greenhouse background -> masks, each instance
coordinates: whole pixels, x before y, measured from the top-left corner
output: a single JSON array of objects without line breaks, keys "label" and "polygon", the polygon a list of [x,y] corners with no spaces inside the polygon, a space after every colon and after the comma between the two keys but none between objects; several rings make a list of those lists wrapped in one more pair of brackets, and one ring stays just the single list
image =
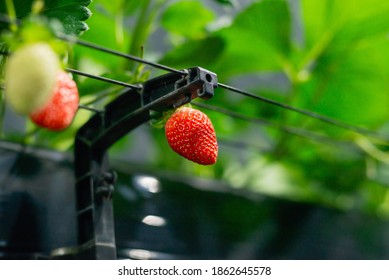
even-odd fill
[{"label": "greenhouse background", "polygon": [[[219,156],[216,165],[201,166],[180,157],[171,150],[165,138],[164,131],[145,123],[122,138],[109,149],[109,167],[118,174],[113,196],[114,226],[118,258],[143,259],[388,259],[388,254],[389,180],[389,82],[388,56],[389,52],[389,5],[382,1],[280,0],[245,1],[222,0],[186,1],[105,1],[87,1],[63,0],[64,5],[58,5],[59,1],[47,1],[42,15],[57,19],[65,25],[65,33],[84,42],[180,70],[198,66],[217,74],[219,83],[241,90],[245,94],[223,87],[215,88],[214,97],[209,100],[194,100],[191,105],[206,113],[214,125],[219,144]],[[18,259],[77,258],[77,231],[74,168],[74,143],[77,131],[92,117],[123,92],[123,86],[99,78],[137,85],[164,74],[168,71],[85,45],[74,40],[66,58],[69,71],[78,85],[81,105],[88,108],[79,110],[72,125],[64,131],[54,132],[37,128],[32,122],[14,112],[3,98],[5,90],[2,86],[0,160],[0,259]],[[32,1],[13,1],[18,15],[22,21],[31,10]],[[3,77],[7,46],[2,42],[1,68]],[[2,16],[1,31],[5,33],[9,29],[6,16]],[[7,15],[6,4],[2,1],[0,8],[2,14]]]}]

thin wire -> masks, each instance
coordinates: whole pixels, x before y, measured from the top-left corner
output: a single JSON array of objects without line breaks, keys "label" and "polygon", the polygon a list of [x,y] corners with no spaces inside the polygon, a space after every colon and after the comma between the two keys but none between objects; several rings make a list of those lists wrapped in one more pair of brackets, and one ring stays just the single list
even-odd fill
[{"label": "thin wire", "polygon": [[[221,83],[218,83],[218,86],[227,90],[233,92],[270,104],[275,106],[301,114],[326,123],[338,127],[364,135],[376,138],[387,143],[389,140],[376,132],[370,130],[362,127],[351,125],[315,112],[302,109],[261,96],[256,95],[252,93],[232,86]],[[121,57],[152,66],[163,70],[182,75],[187,75],[187,71],[183,70],[179,70],[157,63],[151,62],[147,60],[131,55],[97,45],[93,43],[81,40],[75,37],[64,34],[57,34],[57,38],[69,42],[73,43],[100,51],[112,54]],[[128,84],[117,81],[114,81],[107,78],[102,78],[101,80],[114,83],[133,88],[133,86]],[[86,73],[76,72],[77,70],[70,69],[75,73],[82,75],[87,75],[92,78],[96,78],[97,77]],[[0,19],[8,24],[7,16],[3,15]],[[135,85],[136,89],[140,89],[140,88]]]},{"label": "thin wire", "polygon": [[100,113],[98,114],[104,113],[104,110],[100,110],[95,108],[93,108],[89,106],[83,105],[79,105],[78,108],[81,109],[87,110],[95,113]]},{"label": "thin wire", "polygon": [[73,43],[90,48],[115,55],[121,57],[152,66],[152,67],[156,68],[170,72],[175,73],[182,75],[188,75],[187,71],[183,70],[178,70],[161,64],[152,62],[129,54],[124,53],[104,47],[97,45],[93,43],[89,42],[64,34],[57,34],[57,38],[68,42]]},{"label": "thin wire", "polygon": [[242,148],[245,149],[252,149],[256,151],[261,151],[261,153],[268,153],[272,151],[272,149],[267,147],[257,145],[250,143],[235,140],[227,139],[222,137],[218,137],[217,141],[221,144],[232,148],[241,150]]},{"label": "thin wire", "polygon": [[[253,94],[253,93],[237,88],[222,83],[218,83],[218,87],[226,89],[232,92],[238,93],[246,96],[252,98],[280,107],[287,110],[293,111],[298,113],[318,120],[341,128],[361,134],[370,136],[383,141],[387,142],[389,139],[382,136],[375,132],[365,128],[352,125],[343,122],[320,114],[315,112],[302,109],[291,106],[277,101]],[[98,50],[116,55],[132,60],[142,63],[150,65],[157,68],[165,70],[171,72],[185,75],[188,73],[182,70],[178,70],[161,64],[155,63],[142,59],[138,57],[126,54],[120,52],[96,45],[92,43],[80,40],[76,38],[63,34],[61,34],[58,38],[84,46]]]},{"label": "thin wire", "polygon": [[286,133],[292,134],[301,137],[310,139],[317,142],[330,144],[334,145],[338,145],[340,144],[344,145],[353,144],[352,142],[341,140],[334,139],[330,137],[316,133],[300,128],[282,125],[277,123],[262,119],[258,118],[255,118],[243,115],[230,110],[214,106],[207,104],[195,102],[192,102],[192,104],[198,107],[208,110],[220,113],[231,117],[237,119],[253,123],[276,128]]},{"label": "thin wire", "polygon": [[138,85],[134,85],[120,81],[104,77],[91,74],[83,72],[82,71],[70,68],[66,68],[67,71],[77,75],[79,75],[94,79],[110,83],[126,87],[131,88],[137,90],[141,90],[142,88],[142,86]]},{"label": "thin wire", "polygon": [[[97,80],[103,81],[109,83],[115,84],[118,85],[137,90],[141,90],[143,86],[139,85],[135,85],[116,80],[88,73],[78,70],[70,68],[66,68],[65,70],[74,74],[78,75],[83,76]],[[10,56],[9,55],[11,54],[9,52],[1,51],[0,50],[0,55]]]},{"label": "thin wire", "polygon": [[272,105],[304,115],[323,122],[351,131],[364,135],[368,135],[382,141],[388,142],[389,140],[376,132],[370,130],[362,127],[351,125],[335,119],[322,115],[318,113],[298,108],[270,99],[260,96],[254,94],[250,92],[221,83],[217,83],[219,87],[254,99],[259,100]]},{"label": "thin wire", "polygon": [[[170,72],[182,75],[186,75],[189,73],[185,70],[178,70],[174,68],[164,65],[146,60],[139,57],[121,52],[104,47],[95,44],[91,42],[85,41],[72,36],[67,35],[63,33],[59,33],[55,35],[59,39],[68,42],[73,43],[90,48],[107,53],[108,53],[134,61],[152,66],[152,67],[156,68]],[[9,24],[13,23],[9,17],[9,16],[4,14],[0,14],[0,21]],[[21,20],[17,20],[17,24],[21,24]]]}]

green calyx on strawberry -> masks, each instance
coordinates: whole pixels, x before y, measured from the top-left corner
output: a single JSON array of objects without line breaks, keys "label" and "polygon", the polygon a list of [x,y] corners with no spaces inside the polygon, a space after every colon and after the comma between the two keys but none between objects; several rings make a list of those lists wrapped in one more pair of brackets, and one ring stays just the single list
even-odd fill
[{"label": "green calyx on strawberry", "polygon": [[175,111],[167,121],[165,125],[165,134],[170,147],[177,153],[191,161],[203,165],[211,165],[216,163],[218,154],[218,146],[214,128],[209,118],[202,112],[196,109],[185,107],[180,107]]},{"label": "green calyx on strawberry", "polygon": [[56,83],[52,90],[52,95],[48,102],[44,106],[30,114],[30,119],[37,125],[50,130],[56,131],[65,129],[71,124],[78,109],[79,103],[79,97],[77,85],[67,73],[61,71],[57,73]]}]

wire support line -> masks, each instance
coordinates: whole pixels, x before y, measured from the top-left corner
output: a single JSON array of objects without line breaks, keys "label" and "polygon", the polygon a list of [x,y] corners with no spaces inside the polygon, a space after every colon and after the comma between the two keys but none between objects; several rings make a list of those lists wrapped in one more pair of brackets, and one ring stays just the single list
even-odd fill
[{"label": "wire support line", "polygon": [[[78,75],[83,76],[97,80],[98,80],[109,83],[114,84],[133,89],[137,90],[141,90],[143,86],[139,85],[135,85],[116,80],[88,73],[78,70],[71,68],[65,68],[65,70],[74,74]],[[8,52],[0,51],[0,55],[10,56],[9,55],[11,54]]]},{"label": "wire support line", "polygon": [[[337,127],[347,130],[352,131],[365,136],[369,136],[378,140],[385,142],[385,144],[389,144],[389,139],[374,131],[358,126],[352,125],[336,119],[311,111],[299,108],[280,102],[261,96],[256,95],[250,92],[222,83],[218,83],[218,87],[246,96],[287,110],[292,111]],[[85,41],[72,36],[61,33],[56,35],[58,39],[90,48],[107,53],[128,59],[170,72],[179,74],[184,76],[189,73],[185,70],[180,70],[164,65],[146,60],[136,56],[124,53],[94,44],[94,43]],[[132,85],[122,82],[81,72],[73,69],[69,69],[67,70],[77,74],[104,81],[109,82],[139,90],[142,87]],[[7,15],[2,14],[0,17],[0,21],[7,23],[10,21]]]},{"label": "wire support line", "polygon": [[381,141],[388,143],[389,139],[381,135],[374,131],[361,127],[348,124],[341,121],[315,112],[302,109],[280,102],[261,96],[256,95],[250,92],[228,85],[222,83],[218,83],[218,86],[232,92],[234,92],[245,96],[251,98],[273,105],[287,110],[292,111],[326,123],[346,130],[352,131],[365,136],[369,136]]},{"label": "wire support line", "polygon": [[80,109],[82,109],[96,113],[102,114],[103,112],[104,114],[104,110],[101,110],[94,108],[91,107],[86,105],[81,105],[81,104],[77,107]]},{"label": "wire support line", "polygon": [[[182,75],[186,75],[189,73],[184,70],[180,70],[164,65],[146,60],[136,56],[111,49],[95,44],[91,42],[85,41],[69,35],[62,33],[58,33],[54,35],[59,39],[71,43],[94,49],[100,51],[114,55],[124,58],[151,66],[155,68]],[[11,24],[12,22],[8,15],[0,14],[0,21],[7,24]],[[16,23],[20,25],[22,21],[18,20]]]},{"label": "wire support line", "polygon": [[97,50],[124,58],[151,66],[155,68],[182,75],[188,75],[187,71],[183,70],[178,70],[168,66],[153,62],[143,59],[139,57],[114,50],[101,46],[97,45],[93,43],[89,42],[64,34],[57,34],[57,38],[70,43],[74,43],[79,45]]},{"label": "wire support line", "polygon": [[230,110],[218,107],[207,104],[195,102],[192,102],[192,104],[198,107],[208,110],[223,114],[231,117],[237,119],[260,125],[271,127],[278,129],[286,133],[292,134],[300,137],[307,138],[314,141],[321,143],[325,143],[333,145],[345,145],[349,146],[351,144],[355,145],[352,141],[340,140],[332,138],[331,137],[313,132],[300,128],[289,126],[284,125],[263,119],[246,116],[232,111]]},{"label": "wire support line", "polygon": [[141,90],[142,88],[143,87],[139,85],[135,85],[112,79],[100,76],[95,75],[78,70],[70,68],[66,68],[65,70],[74,74],[98,80],[105,82],[114,84],[137,90]]},{"label": "wire support line", "polygon": [[[59,39],[67,42],[72,43],[93,49],[103,52],[118,56],[124,58],[151,66],[155,68],[182,75],[186,75],[189,73],[185,70],[180,70],[164,65],[146,60],[136,56],[128,54],[115,50],[100,46],[91,42],[85,41],[73,36],[68,35],[63,33],[58,33],[54,35]],[[13,23],[9,16],[5,14],[0,14],[0,22],[4,23],[9,24]],[[20,25],[22,22],[21,20],[17,20],[16,24]]]},{"label": "wire support line", "polygon": [[240,150],[245,149],[249,149],[253,150],[258,151],[258,150],[263,153],[269,153],[273,150],[271,148],[254,144],[253,143],[249,143],[236,140],[233,140],[221,137],[218,137],[218,143],[220,143],[222,145],[232,148]]}]

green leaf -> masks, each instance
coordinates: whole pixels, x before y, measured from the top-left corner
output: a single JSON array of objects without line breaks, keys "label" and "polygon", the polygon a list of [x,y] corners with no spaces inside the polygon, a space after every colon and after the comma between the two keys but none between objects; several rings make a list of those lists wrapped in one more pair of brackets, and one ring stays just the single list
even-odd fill
[{"label": "green leaf", "polygon": [[200,38],[204,36],[206,32],[206,28],[207,24],[211,22],[214,18],[214,14],[210,10],[205,7],[198,1],[181,1],[183,2],[178,2],[171,5],[166,9],[162,16],[161,23],[164,28],[173,33],[189,38]]},{"label": "green leaf", "polygon": [[386,107],[389,102],[389,85],[386,80],[389,74],[389,68],[386,62],[389,57],[389,42],[385,39],[380,43],[373,44],[367,47],[355,49],[356,50],[349,49],[347,53],[327,53],[321,57],[310,81],[302,85],[302,91],[297,97],[301,104],[307,101],[310,105],[304,104],[310,109],[350,123],[364,125],[375,126],[383,124],[389,117],[389,112]]},{"label": "green leaf", "polygon": [[113,17],[117,16],[117,14],[121,12],[127,16],[132,15],[140,9],[143,1],[138,1],[118,0],[114,1],[110,0],[98,0],[100,1],[95,1],[93,2],[101,13],[98,14],[104,14]]},{"label": "green leaf", "polygon": [[221,38],[216,36],[214,37],[210,37],[200,40],[190,41],[184,44],[170,52],[166,54],[164,58],[160,62],[163,64],[169,65],[176,68],[188,68],[194,66],[199,66],[211,69],[213,64],[217,61],[220,54],[222,53],[225,46],[224,40]]},{"label": "green leaf", "polygon": [[[101,2],[94,1],[90,6],[91,9],[101,11],[100,13],[95,12],[93,16],[88,21],[88,23],[92,28],[82,36],[84,40],[93,42],[98,45],[124,52],[127,52],[129,47],[129,42],[131,38],[129,30],[118,28],[118,22],[115,17],[120,12],[113,10],[113,6],[109,6],[109,11],[107,6],[103,6]],[[100,74],[115,70],[118,71],[123,71],[123,66],[126,62],[123,58],[109,54],[104,52],[96,51],[81,46],[75,45],[74,48],[74,54],[77,68],[86,71],[91,71],[95,74]]]},{"label": "green leaf", "polygon": [[351,123],[372,126],[382,125],[389,117],[385,104],[389,101],[388,93],[389,87],[386,82],[389,71],[386,62],[389,54],[387,36],[389,32],[389,19],[387,15],[389,11],[389,2],[374,0],[369,2],[358,0],[335,1],[331,0],[317,1],[302,0],[306,42],[305,49],[306,56],[301,65],[310,71],[312,79],[301,87],[302,91],[297,98],[299,104],[322,113]]},{"label": "green leaf", "polygon": [[317,59],[322,53],[328,49],[334,50],[345,49],[367,41],[378,36],[386,35],[389,31],[389,18],[387,15],[389,12],[389,2],[376,0],[371,1],[353,0],[339,1],[329,0],[317,1],[303,0],[302,3],[304,27],[305,31],[305,46],[306,50],[313,52],[315,55],[310,54],[312,60]]},{"label": "green leaf", "polygon": [[226,79],[231,76],[239,74],[261,71],[276,71],[282,69],[282,59],[280,59],[279,52],[264,41],[257,37],[254,37],[252,32],[244,30],[238,30],[234,28],[230,28],[227,30],[223,30],[219,36],[223,38],[225,42],[225,48],[220,50],[219,60],[216,60],[215,71],[219,73]]},{"label": "green leaf", "polygon": [[47,1],[43,12],[46,15],[50,18],[55,18],[59,20],[63,23],[65,29],[65,33],[76,34],[80,34],[88,29],[88,25],[84,21],[88,19],[91,15],[90,10],[86,7],[90,4],[91,0],[50,0],[52,1]]},{"label": "green leaf", "polygon": [[[44,8],[42,12],[43,15],[49,18],[53,18],[59,20],[63,24],[65,33],[70,34],[80,34],[88,29],[88,25],[84,21],[88,19],[91,15],[90,11],[87,7],[91,2],[91,0],[46,0]],[[21,19],[29,15],[30,15],[32,7],[34,0],[26,0],[24,1],[14,1],[15,8],[17,17]],[[7,14],[7,8],[6,10],[5,0],[0,3],[0,13]],[[8,27],[4,23],[0,25],[0,31]]]},{"label": "green leaf", "polygon": [[283,0],[265,0],[254,4],[237,16],[232,26],[233,29],[249,32],[252,33],[253,37],[256,37],[284,55],[288,54],[290,49],[290,13],[288,3]]},{"label": "green leaf", "polygon": [[214,33],[207,38],[202,40],[193,40],[182,45],[170,52],[162,61],[162,63],[181,68],[185,68],[189,65],[199,65],[210,69],[218,73],[223,81],[233,75],[251,72],[262,71],[271,71],[282,70],[288,54],[290,50],[290,16],[288,4],[284,1],[280,0],[265,0],[250,6],[238,15],[232,25]]},{"label": "green leaf", "polygon": [[[322,35],[327,31],[331,29],[336,25],[342,24],[348,21],[349,14],[348,11],[350,11],[354,5],[344,4],[349,1],[342,1],[326,0],[318,1],[302,0],[301,3],[303,14],[303,18],[305,31],[305,35],[307,43],[311,45],[319,40]],[[356,6],[362,1],[355,1]]]},{"label": "green leaf", "polygon": [[216,69],[220,71],[225,76],[244,73],[260,71],[275,71],[283,69],[288,55],[290,51],[290,14],[289,7],[286,1],[278,0],[265,0],[250,6],[240,14],[236,18],[232,25],[220,31],[220,35],[226,40],[226,47]]}]

